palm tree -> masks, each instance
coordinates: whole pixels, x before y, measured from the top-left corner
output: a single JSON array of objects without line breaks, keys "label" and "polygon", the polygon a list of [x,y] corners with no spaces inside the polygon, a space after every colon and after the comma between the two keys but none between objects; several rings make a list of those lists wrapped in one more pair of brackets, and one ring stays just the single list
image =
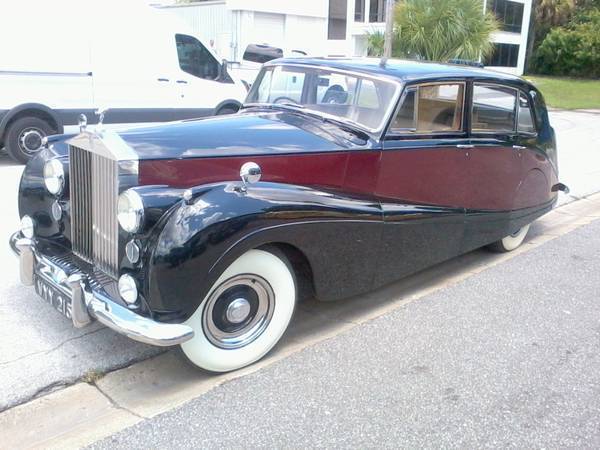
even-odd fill
[{"label": "palm tree", "polygon": [[[471,59],[475,60],[490,53],[493,48],[490,38],[491,34],[498,29],[497,20],[492,13],[484,13],[482,0],[402,0],[395,6],[394,21],[394,31],[393,56],[398,57],[422,59],[434,61],[447,61],[451,59]],[[379,42],[381,36],[377,33],[370,33],[368,37],[369,50],[375,55],[382,55],[377,51]]]},{"label": "palm tree", "polygon": [[483,4],[481,0],[405,0],[396,5],[394,21],[397,29],[399,52],[404,55],[417,55],[424,59],[436,61],[446,61],[453,58],[468,59],[478,59],[482,55],[487,55],[492,51],[491,34],[498,29],[496,18],[490,13],[483,13]]}]

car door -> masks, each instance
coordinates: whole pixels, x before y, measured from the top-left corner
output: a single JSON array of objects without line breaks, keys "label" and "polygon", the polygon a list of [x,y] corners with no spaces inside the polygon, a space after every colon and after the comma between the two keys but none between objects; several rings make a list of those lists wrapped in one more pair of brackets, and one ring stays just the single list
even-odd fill
[{"label": "car door", "polygon": [[472,86],[470,113],[469,117],[472,147],[468,168],[468,184],[465,197],[466,219],[465,249],[470,250],[492,242],[511,233],[510,226],[510,213],[516,208],[515,200],[523,178],[522,149],[517,140],[516,123],[518,90],[513,87],[487,81],[483,82],[475,81]]},{"label": "car door", "polygon": [[228,100],[243,101],[246,92],[241,85],[235,83],[229,75],[222,73],[221,65],[210,51],[195,37],[185,34],[176,34],[174,37],[177,50],[178,66],[174,80],[179,94],[179,118],[196,117],[212,115],[223,101]]},{"label": "car door", "polygon": [[466,80],[449,80],[441,82],[412,85],[405,87],[396,112],[384,139],[380,165],[375,192],[382,206],[384,217],[384,230],[382,252],[378,271],[379,283],[388,282],[459,254],[461,250],[464,230],[464,208],[467,165],[469,157],[469,142],[465,127],[464,110]]}]

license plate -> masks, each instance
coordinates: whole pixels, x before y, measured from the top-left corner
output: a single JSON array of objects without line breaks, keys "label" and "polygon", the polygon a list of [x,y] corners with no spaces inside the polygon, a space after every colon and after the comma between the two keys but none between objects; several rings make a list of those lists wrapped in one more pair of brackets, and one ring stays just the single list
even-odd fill
[{"label": "license plate", "polygon": [[71,298],[66,295],[39,276],[36,276],[34,285],[36,293],[45,301],[62,314],[71,320]]}]

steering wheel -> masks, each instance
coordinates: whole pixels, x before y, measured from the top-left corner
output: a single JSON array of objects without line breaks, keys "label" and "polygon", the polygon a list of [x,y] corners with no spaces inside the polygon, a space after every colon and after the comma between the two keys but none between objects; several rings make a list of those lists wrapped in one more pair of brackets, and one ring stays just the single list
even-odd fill
[{"label": "steering wheel", "polygon": [[348,94],[341,85],[336,84],[329,87],[326,91],[323,97],[322,103],[337,104],[345,104],[348,98]]},{"label": "steering wheel", "polygon": [[282,104],[289,103],[297,105],[301,104],[299,102],[289,97],[284,96],[280,96],[273,101],[274,104]]}]

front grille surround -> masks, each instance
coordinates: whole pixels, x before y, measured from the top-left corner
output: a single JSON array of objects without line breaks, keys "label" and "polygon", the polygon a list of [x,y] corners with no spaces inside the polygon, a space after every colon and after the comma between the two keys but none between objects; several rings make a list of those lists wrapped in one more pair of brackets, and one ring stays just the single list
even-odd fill
[{"label": "front grille surround", "polygon": [[117,216],[117,209],[119,190],[119,165],[118,161],[70,144],[69,149],[70,160],[69,167],[69,176],[71,211],[71,235],[72,249],[75,254],[112,277],[117,278],[119,270],[119,232]]}]

